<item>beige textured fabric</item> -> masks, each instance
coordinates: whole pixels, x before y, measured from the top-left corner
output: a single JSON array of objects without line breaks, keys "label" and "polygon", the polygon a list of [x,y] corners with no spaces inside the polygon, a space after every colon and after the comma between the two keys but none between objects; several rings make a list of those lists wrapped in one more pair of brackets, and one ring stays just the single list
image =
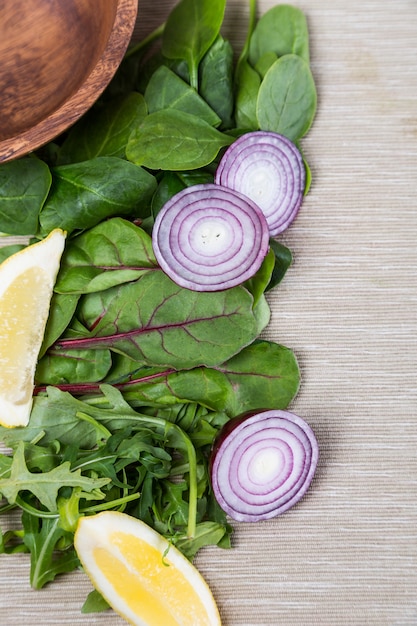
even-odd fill
[{"label": "beige textured fabric", "polygon": [[[234,550],[206,549],[196,560],[217,598],[225,626],[417,626],[417,244],[417,1],[409,0],[293,0],[307,14],[310,27],[312,64],[319,92],[318,116],[303,146],[314,176],[312,188],[294,225],[282,237],[294,253],[294,263],[280,288],[271,296],[272,320],[266,335],[296,350],[302,371],[302,388],[291,408],[305,418],[315,430],[321,447],[320,463],[310,491],[299,504],[280,518],[257,525],[235,524]],[[89,586],[81,573],[71,574],[38,593],[29,589],[27,557],[1,557],[0,562],[0,623],[4,626],[21,626],[25,623],[118,626],[125,622],[112,613],[82,616],[79,610]],[[143,36],[167,14],[174,1],[141,2],[136,36]],[[245,0],[229,0],[225,32],[239,46],[245,35],[247,8]],[[263,0],[259,6],[263,12],[274,4],[273,0]]]}]

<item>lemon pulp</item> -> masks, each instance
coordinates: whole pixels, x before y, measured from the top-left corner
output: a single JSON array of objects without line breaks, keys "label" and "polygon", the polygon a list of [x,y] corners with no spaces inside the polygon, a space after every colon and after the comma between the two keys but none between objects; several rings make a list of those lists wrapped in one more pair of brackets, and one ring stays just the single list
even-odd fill
[{"label": "lemon pulp", "polygon": [[119,549],[125,558],[116,564],[113,556],[106,548],[98,547],[94,549],[94,557],[98,566],[112,585],[116,593],[150,626],[210,626],[206,610],[194,588],[184,576],[169,559],[169,552],[164,558],[161,552],[144,541],[131,535],[115,532],[109,538],[110,543]]},{"label": "lemon pulp", "polygon": [[15,279],[5,292],[0,302],[0,386],[4,399],[17,405],[27,402],[32,394],[32,383],[34,366],[42,340],[44,327],[48,310],[45,306],[50,297],[49,279],[45,271],[40,268],[30,268]]}]

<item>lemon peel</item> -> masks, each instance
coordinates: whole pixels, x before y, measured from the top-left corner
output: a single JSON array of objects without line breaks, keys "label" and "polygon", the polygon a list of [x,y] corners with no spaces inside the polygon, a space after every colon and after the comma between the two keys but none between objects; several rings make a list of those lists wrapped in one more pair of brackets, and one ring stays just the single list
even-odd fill
[{"label": "lemon peel", "polygon": [[112,608],[129,623],[135,626],[209,626],[221,626],[220,616],[213,596],[205,580],[193,564],[176,548],[158,533],[142,521],[124,513],[107,511],[92,516],[80,518],[74,538],[74,546],[85,571],[98,591],[102,594]]},{"label": "lemon peel", "polygon": [[61,257],[65,246],[66,233],[61,229],[54,229],[46,238],[17,252],[6,259],[0,266],[0,425],[8,427],[24,426],[28,423],[32,406],[35,369],[47,322],[53,290],[60,264]]}]

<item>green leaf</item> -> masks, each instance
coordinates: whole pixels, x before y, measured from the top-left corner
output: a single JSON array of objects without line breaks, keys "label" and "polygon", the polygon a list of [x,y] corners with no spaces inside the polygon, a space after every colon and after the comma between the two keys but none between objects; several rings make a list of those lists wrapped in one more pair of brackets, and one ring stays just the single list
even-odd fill
[{"label": "green leaf", "polygon": [[[222,410],[227,404],[229,398],[233,391],[229,382],[222,373],[216,370],[204,367],[187,370],[176,371],[152,368],[142,368],[138,371],[134,372],[135,361],[118,356],[125,364],[126,368],[124,377],[126,383],[125,387],[119,377],[119,384],[125,399],[138,405],[143,404],[150,406],[168,406],[183,403],[195,402],[214,410]],[[115,371],[110,371],[106,381],[115,383]]]},{"label": "green leaf", "polygon": [[233,50],[230,42],[224,39],[219,35],[214,42],[201,61],[199,71],[200,78],[199,85],[199,93],[213,110],[215,111],[221,120],[221,128],[228,129],[233,126],[234,100],[233,71]]},{"label": "green leaf", "polygon": [[59,156],[59,163],[64,164],[85,161],[101,156],[124,157],[126,145],[132,128],[142,121],[148,113],[145,101],[142,95],[133,91],[125,95],[97,105],[81,118],[70,130],[60,149]]},{"label": "green leaf", "polygon": [[9,245],[0,247],[0,263],[1,263],[7,258],[13,254],[15,254],[27,246],[24,244],[11,244],[13,245]]},{"label": "green leaf", "polygon": [[252,294],[254,298],[254,305],[256,305],[270,283],[275,264],[275,256],[273,251],[271,248],[262,262],[261,266],[254,276],[245,282],[245,286]]},{"label": "green leaf", "polygon": [[269,291],[281,282],[292,262],[292,254],[289,248],[274,239],[270,239],[270,247],[274,257],[274,265],[270,280],[264,291]]},{"label": "green leaf", "polygon": [[165,109],[170,108],[192,114],[207,122],[211,126],[218,126],[221,122],[220,118],[200,95],[193,88],[167,67],[162,65],[153,74],[147,86],[145,93],[145,98],[148,108],[150,114]]},{"label": "green leaf", "polygon": [[289,54],[280,58],[270,67],[263,80],[259,89],[257,104],[257,115],[259,123],[259,127],[263,130],[273,131],[284,135],[291,140],[295,142],[306,134],[311,126],[316,112],[317,98],[315,83],[308,64],[299,56]]},{"label": "green leaf", "polygon": [[231,406],[227,409],[232,414],[236,415],[250,410],[265,409],[285,409],[298,392],[300,381],[300,374],[298,365],[295,355],[290,349],[272,342],[260,339],[217,368],[224,373],[233,386],[234,394]]},{"label": "green leaf", "polygon": [[23,540],[31,554],[30,584],[35,589],[40,589],[47,583],[53,581],[57,575],[75,570],[81,564],[73,548],[57,552],[56,548],[59,541],[63,539],[68,541],[70,534],[63,530],[59,524],[59,518],[55,518],[39,519],[24,513],[22,519],[25,531]]},{"label": "green leaf", "polygon": [[135,280],[150,270],[154,270],[157,266],[153,251],[151,237],[142,229],[130,222],[121,218],[114,218],[103,222],[68,241],[68,243],[61,261],[61,267],[55,287],[56,291],[62,293],[90,293],[107,289],[118,284]]},{"label": "green leaf", "polygon": [[0,491],[7,500],[12,504],[16,502],[16,499],[20,491],[30,491],[40,502],[45,507],[52,512],[57,510],[57,499],[59,489],[64,486],[81,487],[85,492],[90,492],[94,489],[99,489],[108,483],[110,479],[92,479],[82,476],[80,470],[72,472],[70,468],[70,463],[64,463],[48,472],[36,473],[32,473],[28,471],[25,459],[24,446],[24,442],[19,442],[13,457],[13,460],[9,477],[0,480]]},{"label": "green leaf", "polygon": [[237,71],[236,80],[235,115],[237,128],[252,130],[257,130],[259,127],[256,110],[258,94],[261,82],[261,78],[257,72],[246,61],[242,60]]},{"label": "green leaf", "polygon": [[273,52],[279,57],[288,54],[294,54],[298,55],[308,63],[309,61],[309,37],[307,21],[304,13],[299,9],[293,6],[284,4],[274,6],[263,14],[258,21],[253,32],[250,40],[249,53],[249,62],[254,66],[258,63],[259,59],[266,53]]},{"label": "green leaf", "polygon": [[223,22],[226,0],[181,0],[174,8],[168,16],[163,34],[162,49],[163,55],[170,59],[183,59],[187,61],[191,79],[191,85],[196,88],[198,84],[198,66],[201,60],[218,35]]},{"label": "green leaf", "polygon": [[79,340],[61,340],[58,345],[63,349],[77,348],[109,348],[136,360],[142,364],[173,367],[177,369],[187,369],[201,365],[215,365],[230,357],[254,339],[259,331],[258,322],[253,312],[253,297],[242,286],[219,292],[196,292],[181,288],[161,272],[147,273],[138,281],[113,288],[99,294],[89,294],[83,301],[79,311],[80,319],[87,328],[93,328],[88,336]]},{"label": "green leaf", "polygon": [[37,385],[58,385],[68,383],[76,384],[86,382],[90,382],[101,381],[107,374],[112,364],[111,354],[110,350],[74,350],[66,352],[61,350],[57,352],[52,347],[38,362],[35,377],[35,381]]},{"label": "green leaf", "polygon": [[110,606],[100,593],[97,590],[93,589],[88,595],[81,609],[82,614],[96,613],[101,612],[108,610]]},{"label": "green leaf", "polygon": [[221,148],[231,144],[234,139],[222,133],[194,115],[173,109],[166,109],[149,114],[142,124],[132,132],[126,150],[127,158],[135,164],[155,170],[175,170],[197,169],[212,163]]},{"label": "green leaf", "polygon": [[175,545],[189,560],[192,560],[198,551],[202,548],[209,545],[218,545],[222,543],[226,535],[230,535],[230,528],[217,522],[211,521],[206,521],[197,524],[195,536],[192,538],[184,537],[178,540]]},{"label": "green leaf", "polygon": [[42,232],[48,232],[57,226],[69,232],[90,228],[106,218],[118,215],[128,215],[138,217],[146,217],[150,211],[149,206],[151,197],[156,188],[156,180],[150,173],[124,160],[113,157],[98,157],[87,161],[53,168],[53,182],[49,196],[40,214]]},{"label": "green leaf", "polygon": [[45,353],[48,348],[55,342],[68,326],[73,316],[79,299],[78,295],[70,294],[61,294],[54,292],[51,299],[48,319],[44,334],[43,341],[38,357],[40,359]]},{"label": "green leaf", "polygon": [[48,194],[51,184],[51,174],[47,165],[42,161],[33,157],[28,157],[8,162],[0,165],[0,232],[6,233],[10,235],[33,235],[37,233],[39,214]]}]

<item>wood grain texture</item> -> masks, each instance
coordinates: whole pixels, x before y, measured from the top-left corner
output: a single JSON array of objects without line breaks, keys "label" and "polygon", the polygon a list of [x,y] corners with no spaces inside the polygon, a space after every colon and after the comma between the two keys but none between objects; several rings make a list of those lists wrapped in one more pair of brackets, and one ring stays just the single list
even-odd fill
[{"label": "wood grain texture", "polygon": [[[322,449],[319,466],[310,491],[298,505],[279,518],[257,525],[235,524],[234,550],[206,549],[196,561],[214,591],[226,626],[417,626],[417,243],[417,75],[416,71],[417,3],[413,0],[342,0],[293,0],[307,14],[311,35],[312,66],[319,92],[318,116],[302,145],[313,172],[313,185],[295,223],[281,238],[293,251],[295,261],[280,288],[270,298],[273,319],[265,335],[294,349],[299,359],[303,378],[300,392],[291,408],[312,424]],[[83,616],[78,612],[89,587],[82,573],[69,575],[39,593],[29,590],[27,558],[0,557],[0,622],[8,626],[22,626],[27,619],[46,625],[121,626],[125,622],[111,613]],[[135,36],[147,34],[168,12],[175,2],[162,0],[158,4],[142,1]],[[244,39],[247,10],[244,0],[229,0],[225,32],[238,46]],[[262,12],[274,4],[272,0],[260,1]]]},{"label": "wood grain texture", "polygon": [[14,0],[0,3],[0,88],[1,100],[0,133],[0,163],[15,158],[39,147],[65,130],[79,118],[95,101],[107,85],[117,68],[130,40],[137,13],[137,0],[68,0],[64,2],[56,0]]}]

